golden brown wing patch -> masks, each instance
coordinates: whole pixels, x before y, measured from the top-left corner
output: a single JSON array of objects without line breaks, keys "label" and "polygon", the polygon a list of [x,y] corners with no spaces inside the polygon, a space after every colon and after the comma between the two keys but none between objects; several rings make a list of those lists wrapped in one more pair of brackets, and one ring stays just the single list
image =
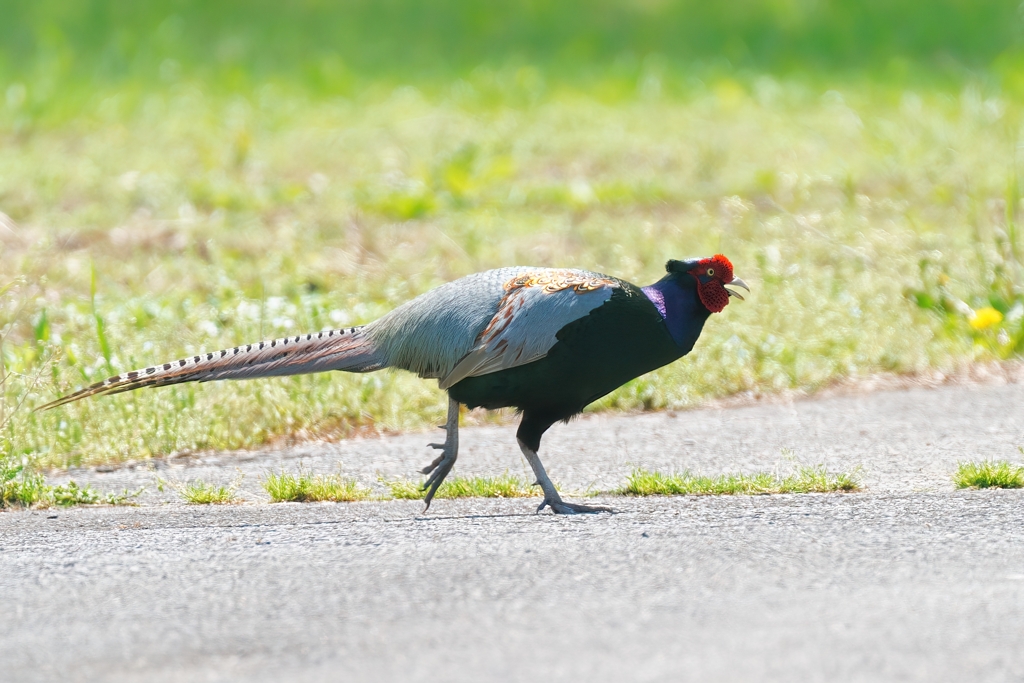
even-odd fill
[{"label": "golden brown wing patch", "polygon": [[506,293],[499,304],[497,313],[484,330],[477,336],[476,345],[481,344],[502,334],[525,304],[521,291],[534,287],[541,288],[545,294],[552,294],[572,288],[576,294],[583,294],[608,286],[618,287],[619,282],[610,278],[597,276],[570,270],[549,270],[523,274],[506,282],[503,286]]},{"label": "golden brown wing patch", "polygon": [[591,291],[607,286],[618,286],[618,281],[609,278],[586,274],[570,270],[553,271],[526,273],[510,280],[504,284],[504,290],[508,292],[527,287],[542,287],[544,292],[550,294],[571,288],[577,293],[583,293]]}]

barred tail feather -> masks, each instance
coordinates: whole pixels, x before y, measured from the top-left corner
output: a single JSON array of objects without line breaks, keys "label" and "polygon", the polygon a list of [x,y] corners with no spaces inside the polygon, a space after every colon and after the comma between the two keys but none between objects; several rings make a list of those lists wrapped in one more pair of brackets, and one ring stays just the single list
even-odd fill
[{"label": "barred tail feather", "polygon": [[261,342],[199,355],[118,375],[79,390],[40,407],[35,410],[47,410],[91,396],[114,394],[145,387],[156,387],[188,382],[202,382],[226,379],[242,379],[303,374],[335,370],[366,372],[386,367],[387,362],[363,331],[364,327],[353,327]]}]

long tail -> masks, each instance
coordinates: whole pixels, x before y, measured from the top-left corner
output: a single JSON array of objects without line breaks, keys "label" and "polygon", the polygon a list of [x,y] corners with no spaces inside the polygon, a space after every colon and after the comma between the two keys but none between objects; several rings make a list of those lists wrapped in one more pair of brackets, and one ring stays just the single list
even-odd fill
[{"label": "long tail", "polygon": [[387,362],[365,334],[362,326],[266,341],[204,354],[118,375],[79,390],[40,407],[35,410],[46,410],[91,396],[121,393],[144,387],[156,387],[188,382],[203,382],[226,379],[239,379],[314,373],[332,370],[343,370],[353,372],[367,372],[385,367]]}]

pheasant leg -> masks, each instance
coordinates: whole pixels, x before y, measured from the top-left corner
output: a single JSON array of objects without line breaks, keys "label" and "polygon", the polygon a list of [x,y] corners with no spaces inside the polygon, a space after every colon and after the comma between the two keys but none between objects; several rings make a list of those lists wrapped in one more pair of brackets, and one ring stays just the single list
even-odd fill
[{"label": "pheasant leg", "polygon": [[545,498],[536,511],[539,512],[549,506],[555,514],[571,514],[605,512],[613,512],[612,508],[601,506],[590,506],[578,504],[566,503],[561,498],[547,474],[536,452],[530,448],[521,440],[517,439],[521,450],[531,466],[536,477],[536,485],[541,486]]},{"label": "pheasant leg", "polygon": [[446,430],[446,438],[443,444],[433,443],[429,444],[430,447],[441,450],[441,454],[420,472],[430,475],[424,484],[423,489],[427,491],[425,498],[425,511],[429,509],[432,500],[438,488],[452,469],[457,458],[458,446],[459,403],[450,397],[446,424],[442,427]]}]

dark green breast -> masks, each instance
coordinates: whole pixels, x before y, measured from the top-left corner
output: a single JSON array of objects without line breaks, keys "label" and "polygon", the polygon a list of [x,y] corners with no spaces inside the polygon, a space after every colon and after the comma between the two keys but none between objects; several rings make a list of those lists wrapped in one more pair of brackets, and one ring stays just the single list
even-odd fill
[{"label": "dark green breast", "polygon": [[677,359],[687,352],[673,340],[659,312],[638,287],[624,282],[622,288],[616,289],[610,299],[588,315],[569,324],[556,335],[558,340],[545,358],[524,365],[485,375],[467,378],[450,387],[449,393],[456,400],[469,406],[491,409],[510,407],[549,414],[557,420],[579,413],[585,406],[628,381]]}]

